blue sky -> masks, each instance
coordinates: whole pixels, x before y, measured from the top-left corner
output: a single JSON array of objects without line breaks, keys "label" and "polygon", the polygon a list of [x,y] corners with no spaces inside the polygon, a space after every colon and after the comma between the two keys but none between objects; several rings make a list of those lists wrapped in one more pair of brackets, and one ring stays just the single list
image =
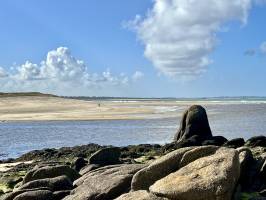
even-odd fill
[{"label": "blue sky", "polygon": [[228,0],[221,1],[219,6],[215,0],[205,0],[199,5],[191,0],[136,0],[132,1],[118,0],[111,1],[95,0],[86,1],[82,0],[46,0],[34,1],[9,0],[0,2],[0,80],[1,90],[5,92],[24,91],[36,91],[68,95],[126,96],[149,97],[195,97],[218,96],[266,96],[266,44],[264,49],[263,44],[266,40],[266,6],[263,1],[241,0],[239,5]]}]

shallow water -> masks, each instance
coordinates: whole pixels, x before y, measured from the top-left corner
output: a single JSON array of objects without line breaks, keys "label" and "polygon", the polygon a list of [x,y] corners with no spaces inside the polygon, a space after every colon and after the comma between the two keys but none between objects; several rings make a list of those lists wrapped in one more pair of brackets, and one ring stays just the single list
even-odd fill
[{"label": "shallow water", "polygon": [[[46,148],[58,148],[64,146],[72,146],[91,143],[95,143],[103,145],[107,145],[124,146],[129,144],[152,143],[157,143],[162,144],[171,141],[179,125],[180,118],[165,118],[163,119],[127,120],[86,121],[75,121],[31,122],[6,122],[0,124],[0,159],[12,157],[17,157],[31,150]],[[256,135],[266,135],[266,103],[247,103],[233,104],[205,105],[209,116],[210,125],[214,135],[222,135],[228,138],[242,137],[246,139]]]}]

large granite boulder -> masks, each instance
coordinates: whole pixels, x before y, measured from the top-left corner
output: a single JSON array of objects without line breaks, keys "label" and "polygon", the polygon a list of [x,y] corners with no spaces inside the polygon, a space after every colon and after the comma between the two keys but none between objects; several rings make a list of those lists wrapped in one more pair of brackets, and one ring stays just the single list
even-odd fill
[{"label": "large granite boulder", "polygon": [[145,190],[139,190],[137,191],[124,194],[114,200],[167,200],[167,198],[159,197],[152,194]]},{"label": "large granite boulder", "polygon": [[179,163],[185,153],[190,150],[194,148],[192,147],[186,147],[188,148],[184,148],[173,151],[158,159],[151,163],[148,167],[144,168],[136,173],[132,179],[131,188],[132,191],[141,190],[147,190],[149,187],[151,185],[156,181],[169,174],[179,169]]},{"label": "large granite boulder", "polygon": [[134,174],[145,166],[141,164],[131,164],[129,165],[116,165],[103,167],[92,171],[87,173],[77,180],[74,183],[76,187],[69,196],[65,197],[64,200],[83,200],[87,199],[94,200],[106,200],[113,199],[130,190],[131,181]]},{"label": "large granite boulder", "polygon": [[176,134],[174,140],[178,142],[180,142],[191,137],[196,135],[199,136],[202,141],[203,141],[212,137],[212,133],[209,124],[207,114],[205,110],[202,106],[198,105],[192,105],[188,110],[187,109],[183,115],[178,132]]},{"label": "large granite boulder", "polygon": [[66,165],[59,165],[57,166],[50,166],[40,167],[36,167],[32,170],[27,173],[23,180],[23,184],[24,184],[31,181],[39,179],[52,178],[59,176],[63,176],[64,175],[68,177],[72,182],[81,176],[73,169]]},{"label": "large granite boulder", "polygon": [[144,168],[135,174],[132,180],[131,187],[132,191],[142,190],[146,190],[156,181],[179,169],[179,168],[184,166],[197,159],[205,156],[213,154],[218,148],[219,147],[211,146],[206,146],[202,147],[190,147],[179,149],[167,154],[164,156],[156,160],[148,166]]},{"label": "large granite boulder", "polygon": [[120,162],[119,158],[120,156],[120,148],[116,147],[108,147],[110,148],[105,148],[98,151],[93,154],[89,159],[89,164],[97,164],[102,166],[109,165],[119,164]]},{"label": "large granite boulder", "polygon": [[34,191],[28,191],[20,194],[16,196],[13,200],[53,200],[53,193],[51,191],[47,190],[36,190]]},{"label": "large granite boulder", "polygon": [[200,158],[192,162],[175,172],[170,174],[154,183],[149,189],[154,194],[161,197],[165,197],[170,199],[195,200],[231,200],[237,182],[239,177],[240,172],[240,168],[238,152],[236,150],[228,148],[221,148],[214,154],[206,157]]},{"label": "large granite boulder", "polygon": [[22,185],[18,190],[31,189],[43,187],[49,188],[49,190],[54,191],[66,190],[70,190],[73,189],[73,183],[65,176],[61,176],[53,178],[40,179],[28,182]]}]

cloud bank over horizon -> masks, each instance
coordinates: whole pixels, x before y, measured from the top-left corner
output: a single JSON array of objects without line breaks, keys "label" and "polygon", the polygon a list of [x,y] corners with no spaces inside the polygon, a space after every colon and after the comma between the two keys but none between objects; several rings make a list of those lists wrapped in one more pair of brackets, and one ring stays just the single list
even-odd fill
[{"label": "cloud bank over horizon", "polygon": [[0,83],[2,91],[37,91],[54,93],[62,95],[78,95],[84,92],[88,93],[91,90],[100,92],[103,87],[105,91],[109,89],[117,89],[128,86],[130,84],[140,79],[145,75],[141,72],[137,71],[129,77],[123,73],[114,76],[109,69],[100,73],[94,73],[90,71],[83,61],[75,58],[67,47],[60,47],[55,50],[49,51],[45,60],[38,64],[27,61],[23,64],[18,66],[13,70],[8,71],[1,67],[0,68]]},{"label": "cloud bank over horizon", "polygon": [[212,62],[210,55],[218,45],[219,39],[216,34],[225,30],[227,24],[231,22],[240,22],[240,27],[247,23],[249,12],[252,6],[256,4],[264,4],[265,0],[239,0],[235,1],[227,0],[206,0],[202,1],[194,0],[154,0],[154,4],[152,9],[148,10],[145,17],[141,17],[140,15],[136,15],[135,19],[127,23],[128,27],[136,31],[138,39],[142,42],[145,48],[144,53],[145,57],[152,62],[153,66],[161,73],[167,76],[177,79],[193,79],[207,71],[208,67]]}]

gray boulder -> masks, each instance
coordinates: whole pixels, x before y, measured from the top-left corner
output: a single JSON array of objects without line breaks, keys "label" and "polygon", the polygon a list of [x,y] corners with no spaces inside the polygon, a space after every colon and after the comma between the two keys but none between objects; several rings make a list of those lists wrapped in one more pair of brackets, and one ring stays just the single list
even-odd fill
[{"label": "gray boulder", "polygon": [[18,188],[19,190],[30,189],[38,188],[43,187],[49,188],[49,190],[54,191],[65,190],[69,190],[73,189],[73,185],[71,181],[70,181],[68,177],[64,176],[61,176],[53,178],[40,179],[28,182],[23,185],[19,188]]},{"label": "gray boulder", "polygon": [[147,167],[141,170],[134,175],[131,186],[132,191],[142,190],[146,190],[156,181],[166,176],[171,173],[176,171],[180,168],[199,158],[213,154],[214,154],[218,147],[214,146],[205,146],[203,147],[189,147],[176,150],[156,160]]},{"label": "gray boulder", "polygon": [[20,194],[13,199],[15,200],[53,200],[53,193],[51,191],[47,190],[38,190],[34,191],[28,191],[21,194]]},{"label": "gray boulder", "polygon": [[165,197],[170,199],[195,200],[231,200],[237,182],[240,174],[240,169],[238,153],[236,150],[228,148],[221,148],[214,154],[206,157],[200,158],[194,161],[175,172],[170,174],[154,183],[149,189],[153,193],[158,196]]},{"label": "gray boulder", "polygon": [[94,200],[106,200],[113,199],[130,190],[130,186],[132,178],[134,174],[145,166],[140,164],[132,164],[128,165],[116,165],[103,167],[87,173],[79,179],[74,182],[77,187],[72,191],[70,195],[64,198],[64,200],[83,200],[87,199]]},{"label": "gray boulder", "polygon": [[119,158],[120,156],[120,149],[117,147],[112,147],[108,148],[105,148],[98,151],[91,155],[88,162],[90,163],[88,164],[97,164],[102,166],[109,165],[119,164],[120,162]]},{"label": "gray boulder", "polygon": [[193,147],[186,147],[188,148],[184,148],[176,150],[165,155],[151,163],[150,165],[137,172],[132,179],[131,188],[132,191],[143,190],[147,190],[149,187],[151,185],[156,181],[169,174],[179,169],[179,163],[181,160],[183,155],[188,151],[193,149]]},{"label": "gray boulder", "polygon": [[68,177],[72,182],[81,176],[73,169],[66,165],[59,165],[57,166],[48,166],[37,168],[35,168],[27,173],[23,180],[23,184],[27,183],[28,182],[39,179],[52,178],[59,176],[63,176],[64,175]]},{"label": "gray boulder", "polygon": [[175,141],[180,142],[191,137],[196,135],[199,136],[202,141],[206,140],[212,137],[212,133],[210,128],[206,111],[202,106],[198,105],[194,105],[184,112],[180,125],[180,127],[174,138]]}]

